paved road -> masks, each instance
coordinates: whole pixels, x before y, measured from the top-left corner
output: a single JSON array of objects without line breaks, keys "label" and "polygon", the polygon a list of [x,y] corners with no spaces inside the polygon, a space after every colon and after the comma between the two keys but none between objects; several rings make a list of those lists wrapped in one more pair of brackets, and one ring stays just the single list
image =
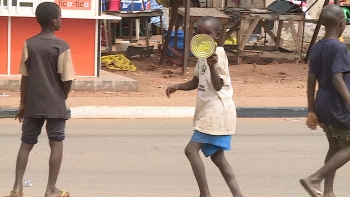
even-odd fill
[{"label": "paved road", "polygon": [[[76,197],[189,197],[198,196],[197,187],[188,162],[183,153],[183,149],[191,135],[191,119],[180,119],[178,120],[69,120],[68,125],[68,137],[65,143],[64,161],[58,184],[62,189],[67,189]],[[299,121],[280,119],[238,119],[238,130],[232,142],[233,150],[226,153],[227,157],[233,166],[245,197],[308,197],[298,183],[298,179],[309,174],[321,165],[327,149],[326,139],[321,131],[310,131],[305,128],[303,119]],[[20,126],[17,122],[7,119],[0,119],[1,130],[0,135],[0,195],[7,195],[13,185],[15,159],[19,144],[20,134]],[[33,186],[25,189],[26,196],[42,196],[46,183],[47,178],[49,149],[46,135],[42,135],[38,144],[33,150],[29,163],[25,180],[30,179]],[[208,158],[205,163],[211,191],[213,197],[229,197],[230,193],[218,171]],[[350,165],[346,165],[338,174],[335,188],[338,196],[349,197],[350,172]]]}]

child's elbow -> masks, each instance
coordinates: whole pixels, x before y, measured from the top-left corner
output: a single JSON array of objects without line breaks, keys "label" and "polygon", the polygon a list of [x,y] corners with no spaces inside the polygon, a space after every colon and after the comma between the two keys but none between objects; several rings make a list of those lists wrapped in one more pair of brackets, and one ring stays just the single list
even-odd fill
[{"label": "child's elbow", "polygon": [[214,88],[216,91],[220,91],[221,90],[223,86],[221,85],[216,85],[218,86],[214,86]]},{"label": "child's elbow", "polygon": [[224,84],[224,82],[220,77],[220,82],[219,83],[215,83],[214,85],[214,89],[217,91],[220,91],[222,88]]}]

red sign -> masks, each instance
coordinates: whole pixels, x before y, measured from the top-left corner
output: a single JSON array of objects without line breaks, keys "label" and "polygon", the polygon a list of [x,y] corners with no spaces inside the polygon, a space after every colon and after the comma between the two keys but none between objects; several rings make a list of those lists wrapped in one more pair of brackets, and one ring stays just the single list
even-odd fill
[{"label": "red sign", "polygon": [[59,5],[59,7],[63,10],[91,10],[91,0],[55,0],[55,3]]}]

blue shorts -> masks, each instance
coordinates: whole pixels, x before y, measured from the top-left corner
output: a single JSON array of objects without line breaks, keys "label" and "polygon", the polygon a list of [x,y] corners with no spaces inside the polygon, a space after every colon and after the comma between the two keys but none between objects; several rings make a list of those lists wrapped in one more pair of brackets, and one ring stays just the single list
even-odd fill
[{"label": "blue shorts", "polygon": [[201,149],[205,156],[208,157],[220,150],[230,150],[231,148],[231,143],[232,135],[211,135],[199,132],[200,131],[194,131],[194,133],[190,141],[192,142],[201,143],[202,145]]}]

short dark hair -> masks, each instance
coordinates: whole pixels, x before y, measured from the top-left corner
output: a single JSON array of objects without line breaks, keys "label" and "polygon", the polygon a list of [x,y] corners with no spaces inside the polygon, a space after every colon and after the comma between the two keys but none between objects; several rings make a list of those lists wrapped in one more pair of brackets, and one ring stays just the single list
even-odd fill
[{"label": "short dark hair", "polygon": [[210,16],[206,16],[202,17],[201,19],[199,19],[197,23],[199,24],[204,22],[209,21],[214,25],[217,32],[221,31],[220,30],[220,22],[216,17]]},{"label": "short dark hair", "polygon": [[345,19],[343,11],[341,7],[335,4],[331,4],[326,6],[322,9],[320,16],[321,24],[325,26],[326,27],[333,27],[337,25],[342,21],[345,21]]},{"label": "short dark hair", "polygon": [[55,3],[51,2],[42,2],[37,6],[35,14],[38,22],[41,26],[48,26],[52,20],[57,19],[59,16],[60,10],[59,6]]}]

